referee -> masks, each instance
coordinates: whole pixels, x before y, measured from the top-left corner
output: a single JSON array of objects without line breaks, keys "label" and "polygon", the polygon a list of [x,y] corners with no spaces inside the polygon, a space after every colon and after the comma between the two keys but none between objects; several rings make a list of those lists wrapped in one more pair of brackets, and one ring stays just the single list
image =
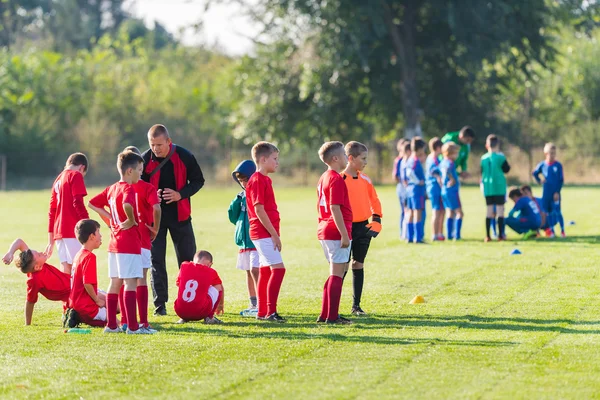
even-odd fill
[{"label": "referee", "polygon": [[192,153],[185,149],[172,143],[168,130],[164,125],[157,124],[151,127],[148,133],[148,140],[150,148],[143,155],[144,163],[143,180],[152,184],[157,190],[161,204],[162,216],[159,229],[152,243],[151,255],[152,263],[152,281],[153,299],[155,308],[154,315],[166,315],[166,309],[165,305],[168,300],[168,280],[166,264],[166,252],[167,230],[170,233],[173,243],[179,267],[183,262],[192,260],[196,251],[196,244],[191,219],[191,205],[190,198],[202,188],[205,182],[201,169]]}]

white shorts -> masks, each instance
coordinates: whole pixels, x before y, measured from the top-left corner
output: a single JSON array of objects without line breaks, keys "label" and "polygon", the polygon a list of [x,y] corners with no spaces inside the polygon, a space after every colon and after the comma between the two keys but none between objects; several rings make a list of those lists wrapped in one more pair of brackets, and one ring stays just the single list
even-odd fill
[{"label": "white shorts", "polygon": [[141,256],[142,268],[144,269],[148,269],[152,267],[151,256],[151,250],[146,249],[142,248],[141,252]]},{"label": "white shorts", "polygon": [[213,286],[209,286],[208,290],[208,294],[212,301],[212,304],[214,308],[219,296],[219,291]]},{"label": "white shorts", "polygon": [[346,248],[341,248],[341,240],[320,240],[321,245],[323,249],[325,256],[328,262],[341,264],[348,263],[350,256],[351,247],[352,241],[350,241],[350,245]]},{"label": "white shorts", "polygon": [[248,271],[254,268],[260,268],[259,256],[258,251],[253,249],[251,250],[247,250],[239,252],[237,262],[236,268],[242,270]]},{"label": "white shorts", "polygon": [[274,248],[273,242],[271,238],[266,238],[262,239],[252,240],[257,250],[259,257],[259,266],[263,267],[270,266],[283,263],[281,255],[279,251]]},{"label": "white shorts", "polygon": [[64,238],[55,241],[56,247],[58,251],[58,256],[61,263],[66,262],[72,265],[76,254],[82,248],[82,244],[76,239],[72,238]]},{"label": "white shorts", "polygon": [[97,315],[93,318],[93,320],[104,321],[104,322],[107,321],[107,314],[106,307],[101,307],[103,308],[99,308]]},{"label": "white shorts", "polygon": [[109,278],[127,279],[142,278],[143,276],[143,271],[140,254],[134,254],[112,253],[108,252],[108,262]]}]

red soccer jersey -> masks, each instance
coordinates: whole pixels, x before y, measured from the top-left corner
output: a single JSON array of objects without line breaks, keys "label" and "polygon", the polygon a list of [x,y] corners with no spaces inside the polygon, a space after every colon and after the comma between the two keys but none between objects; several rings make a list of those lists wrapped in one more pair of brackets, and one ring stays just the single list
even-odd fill
[{"label": "red soccer jersey", "polygon": [[69,300],[70,307],[74,309],[85,319],[92,320],[98,312],[99,307],[93,300],[87,292],[84,286],[86,284],[91,284],[97,295],[97,272],[96,255],[86,249],[82,248],[76,255],[73,261],[73,275],[72,288]]},{"label": "red soccer jersey", "polygon": [[128,202],[133,208],[133,212],[134,218],[137,214],[135,191],[134,186],[122,181],[120,181],[108,187],[101,193],[89,201],[93,206],[101,208],[109,207],[112,218],[110,222],[111,234],[111,238],[108,248],[108,252],[126,254],[141,254],[141,241],[139,228],[135,226],[125,230],[120,229],[120,224],[126,221],[127,217],[123,205]]},{"label": "red soccer jersey", "polygon": [[49,224],[48,231],[53,233],[56,240],[67,238],[75,238],[75,226],[79,220],[89,218],[88,213],[82,200],[87,194],[83,176],[79,171],[69,170],[64,170],[56,179],[54,183],[51,195],[49,215]]},{"label": "red soccer jersey", "polygon": [[263,225],[258,218],[254,207],[258,204],[263,204],[265,211],[278,235],[280,231],[280,218],[273,190],[272,181],[269,177],[258,172],[251,176],[246,186],[246,198],[248,214],[250,225],[250,238],[254,240],[272,237]]},{"label": "red soccer jersey", "polygon": [[213,269],[207,266],[190,262],[184,262],[181,266],[176,282],[178,286],[178,295],[174,305],[175,312],[181,318],[185,320],[200,320],[209,316],[213,308],[212,300],[208,294],[208,287],[223,284],[217,272]]},{"label": "red soccer jersey", "polygon": [[352,239],[352,210],[346,185],[343,179],[339,173],[332,170],[327,170],[320,178],[317,189],[319,221],[317,234],[319,240],[341,240],[341,235],[335,223],[331,209],[331,205],[339,205],[349,238]]},{"label": "red soccer jersey", "polygon": [[154,219],[154,215],[153,206],[160,203],[157,192],[154,186],[147,182],[140,180],[134,185],[136,200],[136,205],[138,212],[138,220],[141,239],[141,244],[142,248],[150,250],[152,243],[149,230],[146,225],[147,224],[152,226]]},{"label": "red soccer jersey", "polygon": [[62,272],[56,268],[48,264],[44,264],[42,268],[38,271],[27,274],[27,301],[31,303],[36,303],[38,300],[38,293],[40,293],[49,300],[69,302],[70,286],[70,275]]}]

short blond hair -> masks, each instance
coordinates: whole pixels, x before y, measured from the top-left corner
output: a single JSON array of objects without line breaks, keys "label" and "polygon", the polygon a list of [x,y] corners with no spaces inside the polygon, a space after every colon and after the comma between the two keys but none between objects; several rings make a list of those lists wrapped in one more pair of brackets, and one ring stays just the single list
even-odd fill
[{"label": "short blond hair", "polygon": [[543,150],[545,154],[549,153],[552,149],[556,150],[556,146],[553,142],[549,142],[547,143],[546,143]]},{"label": "short blond hair", "polygon": [[251,152],[253,160],[258,165],[259,161],[261,157],[269,157],[273,153],[279,153],[279,149],[273,144],[269,142],[264,141],[260,141],[253,146]]},{"label": "short blond hair", "polygon": [[339,152],[344,153],[344,143],[337,141],[331,141],[329,142],[325,142],[320,148],[318,152],[320,158],[324,163],[329,165],[334,157],[338,151]]},{"label": "short blond hair", "polygon": [[458,151],[458,146],[453,142],[446,142],[442,147],[442,152],[444,156],[448,156],[448,155]]},{"label": "short blond hair", "polygon": [[359,156],[363,153],[367,152],[368,150],[367,146],[359,142],[355,141],[349,141],[345,146],[345,152],[347,156],[357,157]]}]

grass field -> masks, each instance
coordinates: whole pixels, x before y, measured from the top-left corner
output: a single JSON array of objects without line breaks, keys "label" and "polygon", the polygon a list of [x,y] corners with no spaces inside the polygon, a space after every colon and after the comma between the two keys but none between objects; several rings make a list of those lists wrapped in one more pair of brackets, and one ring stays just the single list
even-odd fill
[{"label": "grass field", "polygon": [[[398,209],[394,188],[385,186],[378,190],[384,206],[384,231],[372,244],[366,265],[363,307],[371,316],[356,319],[353,326],[321,326],[314,322],[320,309],[321,289],[329,271],[316,238],[316,197],[314,189],[275,189],[282,215],[283,257],[288,269],[279,303],[279,312],[289,320],[285,325],[273,325],[243,318],[238,313],[248,303],[243,272],[235,270],[236,249],[232,241],[233,227],[227,222],[226,211],[235,189],[203,189],[194,199],[194,223],[198,246],[211,251],[227,292],[223,326],[195,324],[178,325],[171,307],[167,317],[151,317],[151,323],[161,331],[153,336],[103,335],[98,328],[90,335],[66,335],[60,328],[61,304],[40,297],[31,327],[23,326],[25,278],[14,266],[0,268],[0,397],[13,398],[257,398],[344,398],[600,398],[600,281],[598,274],[600,217],[596,211],[600,189],[568,188],[563,192],[565,220],[578,223],[567,227],[568,239],[517,241],[516,234],[509,234],[510,242],[483,244],[484,205],[477,188],[465,188],[462,199],[466,211],[463,242],[410,246],[398,241]],[[46,245],[47,192],[9,192],[0,194],[0,212],[3,217],[0,239],[2,254],[15,237],[22,237],[31,247],[42,250]],[[99,282],[104,289],[107,285],[105,255],[108,233],[104,228],[105,242],[100,252]],[[351,304],[351,280],[347,278],[342,299],[342,312],[348,314]],[[176,262],[169,247],[170,295],[175,295]],[[428,301],[420,305],[407,304],[418,293]],[[520,256],[508,255],[515,246],[524,253]],[[59,265],[55,254],[49,263]]]}]

